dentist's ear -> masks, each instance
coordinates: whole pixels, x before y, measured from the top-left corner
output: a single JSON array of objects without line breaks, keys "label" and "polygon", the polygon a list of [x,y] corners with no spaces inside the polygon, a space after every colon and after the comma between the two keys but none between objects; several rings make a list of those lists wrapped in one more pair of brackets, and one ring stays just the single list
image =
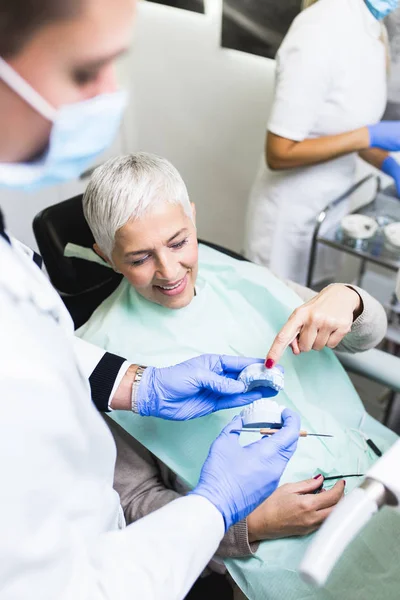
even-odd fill
[{"label": "dentist's ear", "polygon": [[193,219],[194,224],[196,225],[196,208],[195,203],[191,202],[192,213]]}]

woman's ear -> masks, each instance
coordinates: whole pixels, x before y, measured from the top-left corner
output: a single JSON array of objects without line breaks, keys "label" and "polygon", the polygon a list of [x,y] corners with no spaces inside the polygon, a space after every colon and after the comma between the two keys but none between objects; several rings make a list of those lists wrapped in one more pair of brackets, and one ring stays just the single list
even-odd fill
[{"label": "woman's ear", "polygon": [[195,203],[191,202],[192,214],[194,224],[196,225],[196,208]]},{"label": "woman's ear", "polygon": [[115,268],[114,267],[110,259],[107,258],[107,257],[102,251],[97,244],[98,243],[94,243],[93,246],[93,250],[106,262],[113,268]]}]

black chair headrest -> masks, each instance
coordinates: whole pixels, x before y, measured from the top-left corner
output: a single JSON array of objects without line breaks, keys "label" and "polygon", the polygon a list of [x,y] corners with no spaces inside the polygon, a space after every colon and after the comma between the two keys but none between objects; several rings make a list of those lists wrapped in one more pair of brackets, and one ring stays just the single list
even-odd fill
[{"label": "black chair headrest", "polygon": [[86,321],[98,305],[116,288],[123,277],[108,268],[95,263],[75,258],[64,257],[65,246],[70,242],[86,247],[92,247],[94,242],[93,236],[84,217],[82,206],[82,194],[44,209],[34,218],[33,229],[36,240],[50,279],[53,285],[58,291],[71,314],[77,328]]}]

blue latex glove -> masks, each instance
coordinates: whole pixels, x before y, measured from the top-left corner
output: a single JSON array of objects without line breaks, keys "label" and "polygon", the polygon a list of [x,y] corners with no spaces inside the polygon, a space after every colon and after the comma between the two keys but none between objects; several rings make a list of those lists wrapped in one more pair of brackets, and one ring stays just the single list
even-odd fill
[{"label": "blue latex glove", "polygon": [[231,431],[242,427],[242,420],[240,416],[236,416],[222,432],[212,445],[201,472],[198,486],[189,494],[196,494],[207,498],[222,514],[225,524],[225,531],[231,526],[244,518],[251,512],[277,488],[282,474],[297,445],[300,427],[300,419],[296,412],[286,409],[282,412],[283,426],[278,433],[261,439],[244,447],[239,444],[239,434]]},{"label": "blue latex glove", "polygon": [[160,368],[148,367],[144,372],[139,386],[137,398],[137,412],[143,416],[154,416],[170,420],[187,420],[207,415],[218,410],[243,406],[262,397],[262,393],[257,390],[245,393],[245,387],[244,383],[236,379],[241,370],[250,364],[256,362],[263,362],[262,359],[246,358],[226,355],[206,354],[189,360],[172,367]]},{"label": "blue latex glove", "polygon": [[400,151],[400,121],[382,121],[378,123],[367,127],[369,132],[370,142],[369,147],[377,147],[389,151]]},{"label": "blue latex glove", "polygon": [[393,178],[394,180],[398,196],[400,197],[400,165],[394,157],[388,156],[383,162],[381,166],[381,170],[385,173]]}]

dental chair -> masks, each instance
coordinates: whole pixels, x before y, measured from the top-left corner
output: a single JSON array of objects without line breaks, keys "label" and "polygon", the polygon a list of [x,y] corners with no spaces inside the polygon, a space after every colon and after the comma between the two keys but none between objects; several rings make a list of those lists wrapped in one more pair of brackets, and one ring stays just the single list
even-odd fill
[{"label": "dental chair", "polygon": [[[64,257],[65,245],[70,242],[87,247],[92,247],[94,239],[83,215],[82,202],[82,193],[62,202],[46,208],[36,215],[33,222],[33,231],[49,277],[71,315],[76,329],[84,324],[100,303],[112,293],[120,283],[122,275],[100,265],[75,258]],[[389,388],[391,392],[383,420],[384,424],[388,423],[396,393],[400,393],[400,358],[377,349],[372,349],[366,352],[354,355],[341,352],[336,353],[344,368],[350,373],[358,374]],[[246,260],[242,255],[210,242],[199,240],[200,242],[241,261]]]}]

